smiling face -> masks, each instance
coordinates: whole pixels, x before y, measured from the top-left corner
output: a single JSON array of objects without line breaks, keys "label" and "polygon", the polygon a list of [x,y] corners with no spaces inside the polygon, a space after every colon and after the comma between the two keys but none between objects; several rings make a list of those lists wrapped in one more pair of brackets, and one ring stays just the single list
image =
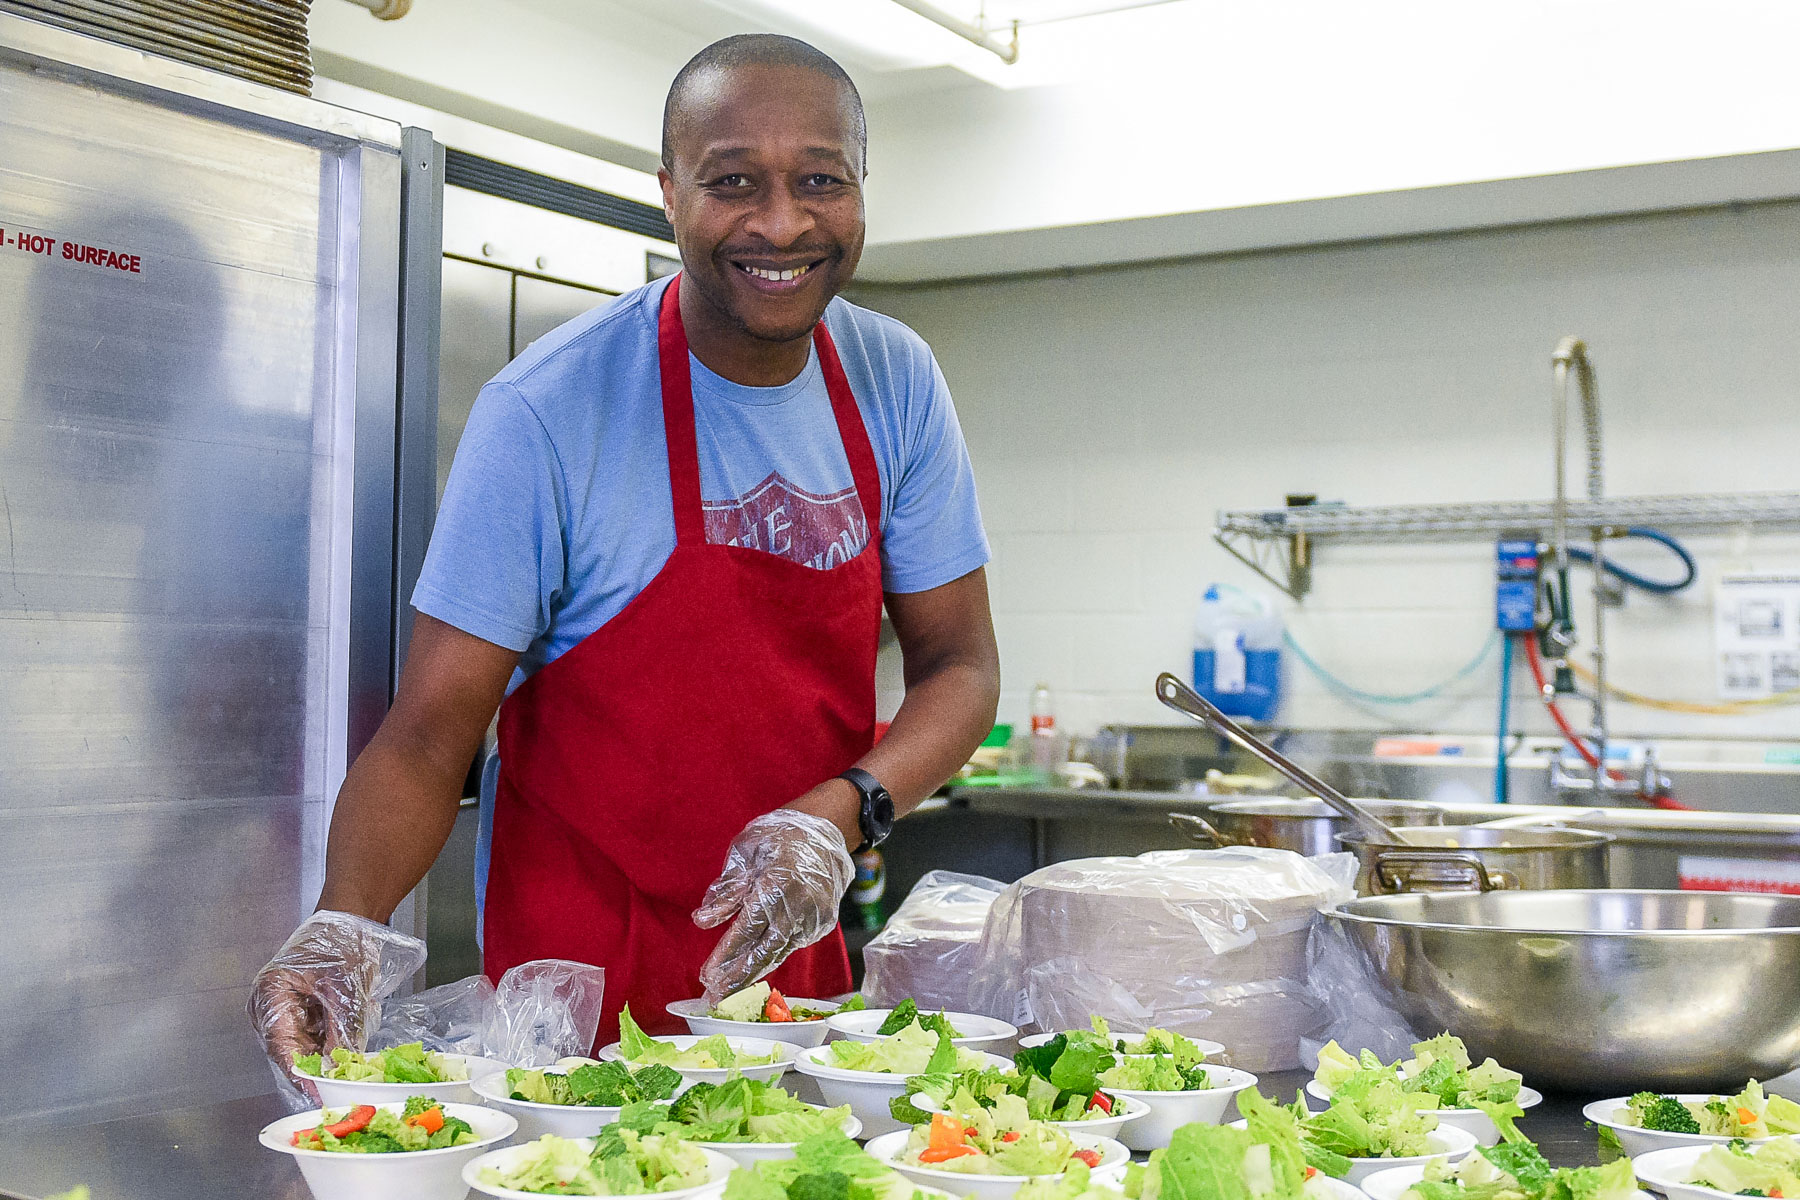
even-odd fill
[{"label": "smiling face", "polygon": [[[682,313],[694,324],[689,292],[704,300],[717,334],[776,346],[806,339],[830,300],[850,280],[862,250],[864,235],[861,128],[853,98],[838,80],[801,66],[744,65],[711,71],[692,82],[669,135],[670,164],[659,173],[665,205],[684,264]],[[689,328],[699,354],[700,330]]]}]

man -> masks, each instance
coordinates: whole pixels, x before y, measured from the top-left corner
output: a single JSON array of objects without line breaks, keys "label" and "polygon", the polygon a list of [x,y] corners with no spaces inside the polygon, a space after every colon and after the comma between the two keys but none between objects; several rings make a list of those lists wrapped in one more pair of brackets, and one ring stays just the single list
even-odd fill
[{"label": "man", "polygon": [[[865,124],[859,94],[837,63],[802,41],[752,34],[712,44],[679,72],[666,101],[660,181],[684,267],[677,279],[649,284],[543,338],[484,388],[464,433],[414,600],[419,615],[395,706],[350,771],[334,811],[320,908],[257,978],[250,1010],[275,1062],[355,1037],[379,962],[379,926],[433,862],[451,828],[465,771],[498,704],[501,764],[485,908],[484,970],[492,978],[532,958],[568,958],[607,967],[601,1042],[613,1039],[623,1003],[651,1030],[674,1028],[663,1005],[701,993],[716,999],[763,976],[801,996],[832,995],[852,982],[835,918],[857,845],[873,842],[965,761],[994,720],[999,670],[983,571],[988,555],[966,452],[943,378],[924,343],[899,323],[833,299],[854,273],[864,239]],[[903,652],[907,695],[883,741],[874,745],[874,670],[883,597]]]}]

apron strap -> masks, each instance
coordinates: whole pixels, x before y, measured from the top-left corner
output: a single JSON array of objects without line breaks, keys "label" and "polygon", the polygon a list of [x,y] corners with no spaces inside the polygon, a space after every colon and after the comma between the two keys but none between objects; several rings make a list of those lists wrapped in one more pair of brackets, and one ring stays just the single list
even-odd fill
[{"label": "apron strap", "polygon": [[678,298],[681,275],[677,273],[666,288],[659,311],[658,332],[662,401],[677,547],[700,546],[705,540],[696,430],[689,361],[689,346],[680,315]]},{"label": "apron strap", "polygon": [[882,494],[877,463],[864,421],[826,324],[822,319],[815,328],[814,339],[834,415],[867,525],[870,540],[879,536]]},{"label": "apron strap", "polygon": [[[696,429],[689,362],[689,346],[681,319],[678,300],[681,275],[677,273],[666,288],[659,310],[658,333],[662,401],[677,546],[699,546],[705,542]],[[814,329],[814,340],[834,416],[871,539],[879,535],[882,494],[876,458],[859,409],[830,334],[822,319]]]}]

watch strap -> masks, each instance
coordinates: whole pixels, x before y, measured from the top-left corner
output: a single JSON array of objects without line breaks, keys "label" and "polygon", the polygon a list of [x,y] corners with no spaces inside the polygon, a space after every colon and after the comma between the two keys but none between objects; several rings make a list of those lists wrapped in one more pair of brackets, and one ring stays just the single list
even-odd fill
[{"label": "watch strap", "polygon": [[852,852],[861,853],[878,845],[888,837],[894,821],[892,796],[874,775],[858,767],[851,767],[838,776],[855,786],[861,795],[859,826],[864,840]]}]

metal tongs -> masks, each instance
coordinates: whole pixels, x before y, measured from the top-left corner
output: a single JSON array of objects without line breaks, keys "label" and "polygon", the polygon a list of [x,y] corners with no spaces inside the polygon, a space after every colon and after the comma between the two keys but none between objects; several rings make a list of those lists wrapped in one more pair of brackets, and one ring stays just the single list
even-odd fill
[{"label": "metal tongs", "polygon": [[1156,680],[1156,694],[1162,703],[1201,722],[1259,759],[1352,821],[1366,834],[1388,843],[1405,843],[1397,831],[1365,808],[1290,760],[1237,723],[1175,675],[1165,672]]}]

